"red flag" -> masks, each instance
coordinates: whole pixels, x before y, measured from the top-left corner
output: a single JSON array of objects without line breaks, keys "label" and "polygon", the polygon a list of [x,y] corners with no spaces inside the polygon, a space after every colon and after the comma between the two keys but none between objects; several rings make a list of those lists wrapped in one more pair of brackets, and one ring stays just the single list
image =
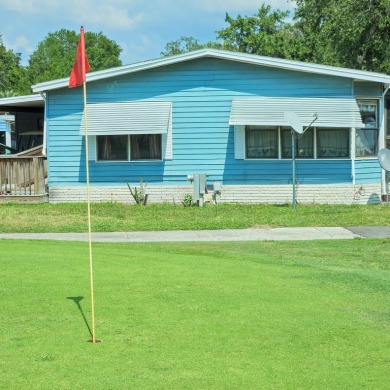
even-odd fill
[{"label": "red flag", "polygon": [[70,74],[69,83],[69,88],[77,87],[83,84],[86,80],[86,73],[90,71],[90,65],[89,65],[85,50],[84,35],[84,30],[81,26],[80,33],[80,39],[78,45],[76,57],[72,70]]}]

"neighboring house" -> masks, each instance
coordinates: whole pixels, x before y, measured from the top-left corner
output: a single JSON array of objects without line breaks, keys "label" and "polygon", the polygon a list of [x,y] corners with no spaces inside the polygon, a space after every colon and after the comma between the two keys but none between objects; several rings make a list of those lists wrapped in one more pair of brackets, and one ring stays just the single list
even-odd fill
[{"label": "neighboring house", "polygon": [[[12,123],[8,136],[8,139],[1,134],[2,130],[0,124],[0,142],[11,148],[17,153],[36,147],[43,144],[44,105],[44,101],[41,95],[30,95],[26,96],[9,97],[0,99],[0,119],[4,118],[8,123]],[[0,155],[6,153],[0,147]]]},{"label": "neighboring house", "polygon": [[[0,99],[0,203],[8,202],[31,203],[44,202],[48,200],[48,195],[46,189],[47,166],[44,154],[44,98],[40,95],[9,97]],[[1,127],[1,119],[5,123]]]},{"label": "neighboring house", "polygon": [[[179,202],[192,190],[186,175],[206,173],[208,186],[216,182],[222,183],[221,202],[284,203],[292,201],[292,168],[291,131],[283,113],[290,110],[299,116],[304,126],[308,126],[318,114],[318,118],[296,143],[297,198],[299,202],[330,203],[376,203],[385,192],[383,173],[377,159],[377,151],[385,146],[387,133],[390,129],[386,129],[387,93],[390,82],[390,76],[368,72],[245,54],[207,49],[87,74],[87,123],[89,151],[90,191],[92,201],[132,201],[127,184],[138,185],[141,178],[146,183],[150,202]],[[68,89],[68,78],[34,85],[33,91],[45,95],[45,111],[49,197],[51,202],[85,201],[86,195],[85,130],[83,115],[83,87]]]},{"label": "neighboring house", "polygon": [[5,153],[6,151],[4,147],[4,145],[8,147],[8,146],[11,147],[11,143],[9,134],[7,133],[10,133],[9,128],[8,124],[7,126],[7,121],[3,119],[5,115],[0,115],[0,154]]}]

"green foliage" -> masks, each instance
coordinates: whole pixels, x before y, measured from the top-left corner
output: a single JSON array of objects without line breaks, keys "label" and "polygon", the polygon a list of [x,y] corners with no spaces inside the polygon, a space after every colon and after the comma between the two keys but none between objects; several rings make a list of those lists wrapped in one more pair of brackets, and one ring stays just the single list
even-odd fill
[{"label": "green foliage", "polygon": [[[79,39],[79,33],[64,29],[53,33],[49,33],[43,41],[39,43],[37,48],[30,57],[29,62],[28,71],[31,84],[34,84],[54,79],[68,77],[74,63]],[[113,41],[109,39],[101,33],[85,32],[85,45],[88,59],[92,72],[122,65],[119,56],[122,50],[120,46]]]},{"label": "green foliage", "polygon": [[388,389],[390,333],[389,328],[389,292],[390,280],[388,254],[389,242],[381,240],[350,240],[310,242],[287,242],[124,244],[93,243],[96,336],[103,341],[94,345],[90,343],[91,315],[88,256],[88,244],[82,243],[2,240],[0,302],[1,385],[3,389],[33,390],[72,389],[368,389]]},{"label": "green foliage", "polygon": [[6,48],[3,43],[2,39],[0,34],[0,97],[7,97],[32,93],[30,87],[28,84],[26,69],[21,64],[21,57],[20,53],[15,53],[11,50]]},{"label": "green foliage", "polygon": [[14,90],[4,90],[0,91],[0,98],[5,98],[10,97],[17,96],[17,95]]},{"label": "green foliage", "polygon": [[284,12],[279,10],[271,11],[271,7],[263,4],[255,16],[245,17],[238,15],[236,20],[227,14],[225,20],[229,25],[227,28],[217,31],[217,39],[222,40],[225,46],[233,48],[237,51],[253,54],[285,58],[290,56],[292,36],[291,27],[285,20],[289,14],[288,10]]},{"label": "green foliage", "polygon": [[166,44],[164,51],[160,52],[162,56],[168,56],[180,54],[206,48],[223,49],[227,50],[235,48],[216,42],[208,42],[203,44],[199,42],[196,38],[183,36],[181,38],[175,41],[172,41]]},{"label": "green foliage", "polygon": [[[92,230],[97,232],[134,231],[227,229],[258,227],[341,226],[390,226],[389,205],[306,205],[302,204],[294,211],[290,205],[271,205],[261,204],[257,205],[227,204],[221,203],[217,206],[207,204],[203,207],[184,207],[171,204],[160,204],[150,203],[147,207],[118,203],[93,203],[91,207],[92,219]],[[0,205],[0,232],[6,233],[21,232],[87,232],[87,205],[83,203],[65,203],[63,204],[51,204],[29,205],[5,204]]]},{"label": "green foliage", "polygon": [[351,68],[361,69],[386,73],[390,73],[390,54],[388,50],[388,43],[390,39],[390,0],[297,0],[297,9],[295,15],[296,25],[302,30],[313,61],[333,65],[339,65]]},{"label": "green foliage", "polygon": [[193,200],[193,198],[191,194],[186,194],[183,199],[182,203],[184,207],[188,207],[192,206]]},{"label": "green foliage", "polygon": [[127,184],[133,198],[137,205],[144,205],[144,207],[147,203],[148,198],[148,194],[146,192],[147,183],[143,183],[142,177],[140,180],[140,185],[137,189],[135,186],[133,190],[128,182]]},{"label": "green foliage", "polygon": [[294,29],[284,20],[289,14],[289,12],[283,12],[279,10],[271,11],[271,7],[262,5],[257,14],[251,17],[243,17],[239,15],[235,20],[227,14],[225,20],[230,26],[217,32],[217,40],[214,42],[200,43],[195,37],[182,37],[176,41],[169,42],[165,48],[161,55],[166,56],[180,54],[204,48],[211,48],[223,50],[238,51],[253,54],[259,54],[278,57],[291,57],[293,54],[291,45],[294,41]]},{"label": "green foliage", "polygon": [[163,56],[168,56],[180,54],[186,52],[197,50],[204,47],[200,44],[198,40],[192,37],[184,37],[184,36],[179,39],[178,40],[167,43],[165,48],[163,52],[161,52],[162,57]]},{"label": "green foliage", "polygon": [[180,40],[168,43],[162,55],[170,55],[183,53],[205,47],[211,47],[248,53],[324,64],[385,73],[390,73],[390,52],[387,45],[390,40],[390,0],[296,0],[296,7],[293,20],[289,20],[289,11],[272,10],[270,6],[263,4],[254,16],[238,16],[234,18],[227,14],[225,20],[228,26],[218,31],[215,43],[200,44],[196,38],[182,37]]},{"label": "green foliage", "polygon": [[[29,59],[29,63],[27,67],[21,66],[21,55],[5,48],[0,35],[0,97],[5,97],[31,94],[31,85],[38,83],[55,79],[68,77],[72,68],[75,59],[77,46],[79,39],[79,33],[64,29],[53,33],[49,33],[45,39],[39,43],[37,48],[32,54]],[[88,60],[91,66],[91,71],[95,71],[102,70],[122,65],[119,57],[122,50],[119,45],[105,36],[101,33],[85,32],[85,43]]]},{"label": "green foliage", "polygon": [[[117,67],[123,65],[119,58],[122,51],[122,48],[115,42],[106,37],[102,32],[97,33],[89,32],[85,32],[85,39],[86,51],[88,58],[89,63],[91,67],[91,71],[95,71],[107,69],[114,67]],[[75,57],[75,51],[72,56]]]}]

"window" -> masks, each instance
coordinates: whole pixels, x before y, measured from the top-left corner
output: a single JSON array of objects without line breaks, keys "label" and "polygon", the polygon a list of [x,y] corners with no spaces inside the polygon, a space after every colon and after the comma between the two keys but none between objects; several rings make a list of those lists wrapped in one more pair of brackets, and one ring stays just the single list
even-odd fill
[{"label": "window", "polygon": [[363,124],[365,125],[364,128],[356,130],[356,157],[365,157],[376,156],[377,152],[378,135],[379,131],[378,122],[378,105],[376,100],[359,100],[358,103],[362,119]]},{"label": "window", "polygon": [[[235,131],[235,154],[236,158],[257,159],[292,159],[292,144],[291,129],[287,127],[269,126],[236,126]],[[351,128],[309,128],[301,135],[296,134],[295,141],[295,157],[301,159],[315,159],[319,158],[334,159],[343,159],[351,157],[350,136],[351,132]]]},{"label": "window", "polygon": [[97,136],[97,157],[98,161],[128,161],[128,135],[113,135],[111,136]]},{"label": "window", "polygon": [[390,148],[390,98],[386,98],[385,101],[385,128],[386,142],[385,147]]},{"label": "window", "polygon": [[97,161],[121,161],[162,160],[162,138],[161,134],[143,134],[139,135],[113,135],[97,136]]},{"label": "window", "polygon": [[389,138],[390,136],[390,98],[387,98],[385,101],[385,113],[386,121],[385,119],[386,126],[385,133],[387,138]]},{"label": "window", "polygon": [[349,157],[350,145],[349,136],[350,132],[349,129],[317,129],[317,158],[344,158]]},{"label": "window", "polygon": [[[313,129],[309,129],[301,136],[297,136],[295,139],[295,157],[300,158],[314,158],[313,139]],[[291,141],[292,143],[291,134],[291,129],[287,128],[282,128],[282,158],[292,158],[292,148]]]},{"label": "window", "polygon": [[278,131],[277,127],[247,126],[245,131],[246,145],[246,158],[250,159],[263,158],[278,158]]},{"label": "window", "polygon": [[161,134],[150,134],[146,135],[130,135],[131,151],[131,160],[161,160]]}]

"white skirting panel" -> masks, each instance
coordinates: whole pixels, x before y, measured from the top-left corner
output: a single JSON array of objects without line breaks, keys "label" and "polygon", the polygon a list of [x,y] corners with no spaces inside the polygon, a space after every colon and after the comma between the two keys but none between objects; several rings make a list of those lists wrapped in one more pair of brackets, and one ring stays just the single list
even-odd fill
[{"label": "white skirting panel", "polygon": [[[318,185],[297,185],[296,196],[298,203],[337,204],[370,204],[381,203],[382,184],[377,184],[356,185],[348,184]],[[221,192],[221,203],[253,203],[285,204],[292,202],[292,185],[223,185]],[[181,186],[147,186],[148,203],[164,203],[181,204],[186,194],[192,194],[192,186],[190,184]],[[117,186],[94,186],[90,185],[90,202],[110,202],[135,203],[131,195],[127,185]],[[49,202],[53,203],[72,202],[86,202],[86,188],[81,186],[73,187],[49,187]],[[205,197],[205,202],[212,202],[212,189]]]}]

